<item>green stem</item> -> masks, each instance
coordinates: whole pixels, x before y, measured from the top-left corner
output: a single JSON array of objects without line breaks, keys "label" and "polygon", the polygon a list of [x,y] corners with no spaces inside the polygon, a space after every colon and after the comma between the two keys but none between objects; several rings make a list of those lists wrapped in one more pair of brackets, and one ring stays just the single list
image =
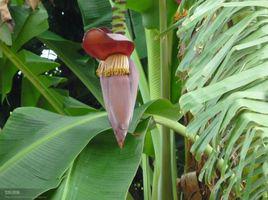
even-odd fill
[{"label": "green stem", "polygon": [[161,156],[160,175],[160,182],[159,186],[160,188],[158,196],[160,200],[169,199],[173,199],[172,183],[171,168],[171,156],[170,151],[171,147],[170,140],[170,131],[168,127],[162,126],[161,133]]},{"label": "green stem", "polygon": [[[186,127],[176,121],[160,116],[157,116],[155,115],[153,116],[156,123],[167,127],[173,130],[180,135],[186,138],[187,138],[193,142],[196,142],[199,137],[200,136],[195,136],[191,134],[187,134],[186,129]],[[212,146],[208,145],[207,146],[204,152],[205,152],[206,155],[210,155],[213,151],[215,151]],[[217,168],[220,170],[222,170],[224,166],[223,167],[224,161],[223,159],[219,159],[217,163]]]},{"label": "green stem", "polygon": [[151,100],[159,99],[161,96],[161,87],[160,80],[161,82],[160,69],[160,64],[159,66],[160,60],[160,45],[159,40],[156,40],[156,38],[159,34],[159,31],[155,29],[145,29],[146,43],[147,48],[148,64],[148,78],[150,89],[150,96]]},{"label": "green stem", "polygon": [[[171,166],[171,155],[170,151],[171,147],[170,141],[171,141],[169,128],[162,126],[161,131],[161,163],[160,167],[161,171],[160,175],[159,194],[158,199],[164,200],[165,199],[173,199],[172,183]],[[163,98],[170,99],[170,60],[168,42],[168,36],[166,35],[160,39],[160,55],[161,77],[161,97]],[[167,27],[167,5],[166,0],[159,0],[160,28],[160,32],[166,31]]]},{"label": "green stem", "polygon": [[[161,98],[160,71],[160,65],[159,67],[160,59],[160,45],[159,40],[154,39],[159,35],[159,30],[146,29],[145,32],[147,49],[148,61],[148,76],[150,92],[150,99],[152,100]],[[152,140],[154,148],[155,158],[154,167],[154,171],[152,189],[152,199],[158,199],[158,188],[160,173],[161,158],[160,153],[161,152],[160,145],[160,129],[158,126],[157,128],[151,131]]]},{"label": "green stem", "polygon": [[176,160],[177,162],[176,155],[176,143],[174,131],[171,131],[171,150],[170,148],[171,154],[171,170],[173,191],[173,198],[174,200],[178,200],[177,181],[177,176],[178,178],[177,169],[177,164]]}]

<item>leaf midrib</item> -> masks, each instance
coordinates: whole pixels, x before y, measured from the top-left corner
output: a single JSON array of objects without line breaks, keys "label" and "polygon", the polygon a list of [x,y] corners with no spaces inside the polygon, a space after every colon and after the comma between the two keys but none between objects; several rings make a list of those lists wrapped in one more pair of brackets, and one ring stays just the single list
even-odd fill
[{"label": "leaf midrib", "polygon": [[74,164],[74,163],[73,161],[69,168],[67,172],[67,174],[65,182],[63,189],[63,191],[62,195],[61,200],[65,200],[67,197],[69,188],[70,180]]},{"label": "leaf midrib", "polygon": [[56,98],[54,96],[44,84],[38,78],[38,77],[29,70],[28,69],[26,65],[19,59],[15,53],[4,44],[1,42],[0,41],[0,45],[3,51],[3,52],[16,67],[21,70],[32,83],[48,101],[58,113],[63,114],[69,114],[67,110],[66,112],[61,106],[61,102]]},{"label": "leaf midrib", "polygon": [[25,155],[37,147],[41,144],[44,143],[54,137],[68,130],[73,128],[73,127],[81,125],[88,122],[92,120],[106,115],[105,111],[104,113],[96,113],[96,115],[94,116],[90,116],[87,118],[83,120],[79,120],[79,121],[67,126],[63,127],[63,128],[61,127],[52,134],[48,134],[44,137],[28,146],[10,159],[6,162],[0,167],[0,174],[7,169],[14,163],[17,161],[18,162]]}]

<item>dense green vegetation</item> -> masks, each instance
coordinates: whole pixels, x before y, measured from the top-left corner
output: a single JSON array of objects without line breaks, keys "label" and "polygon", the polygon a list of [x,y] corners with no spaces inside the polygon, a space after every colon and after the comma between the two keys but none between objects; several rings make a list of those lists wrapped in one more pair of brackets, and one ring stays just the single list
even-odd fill
[{"label": "dense green vegetation", "polygon": [[[193,199],[237,199],[248,200],[268,199],[268,155],[267,142],[268,87],[267,78],[268,0],[161,0],[157,1],[149,0],[45,0],[41,2],[37,0],[0,0],[0,194],[0,199],[38,199],[113,200],[128,199],[162,200]],[[114,106],[120,111],[120,105],[107,105],[111,98],[102,98],[114,82],[104,86],[102,77],[98,77],[96,73],[99,63],[106,62],[95,56],[88,55],[82,47],[84,34],[89,30],[99,30],[104,27],[111,30],[119,38],[124,34],[135,44],[135,48],[129,59],[132,59],[139,74],[139,87],[134,111],[123,148],[119,148],[111,126],[114,123],[110,113]],[[115,92],[113,98],[119,98],[123,91]],[[121,106],[122,112],[131,112],[131,108],[126,109]],[[112,75],[119,82],[122,75]],[[131,78],[127,71],[124,77]],[[111,33],[101,33],[106,36]]]}]

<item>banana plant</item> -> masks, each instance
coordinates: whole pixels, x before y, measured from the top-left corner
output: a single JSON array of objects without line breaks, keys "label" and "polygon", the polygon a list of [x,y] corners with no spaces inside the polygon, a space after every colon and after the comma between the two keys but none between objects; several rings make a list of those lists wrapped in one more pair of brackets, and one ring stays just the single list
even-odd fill
[{"label": "banana plant", "polygon": [[[267,26],[268,0],[112,0],[74,0],[70,1],[0,0],[0,94],[1,98],[0,115],[0,169],[0,199],[71,199],[108,200],[143,199],[148,200],[213,199],[268,199],[267,142],[268,87],[267,54],[268,31]],[[56,59],[40,56],[43,50],[54,51]],[[61,27],[67,22],[67,30],[61,32]],[[138,189],[136,179],[142,175],[138,183],[143,185]],[[76,31],[70,31],[71,27],[75,27]],[[140,188],[141,194],[135,193]],[[58,17],[64,19],[56,22]]]}]

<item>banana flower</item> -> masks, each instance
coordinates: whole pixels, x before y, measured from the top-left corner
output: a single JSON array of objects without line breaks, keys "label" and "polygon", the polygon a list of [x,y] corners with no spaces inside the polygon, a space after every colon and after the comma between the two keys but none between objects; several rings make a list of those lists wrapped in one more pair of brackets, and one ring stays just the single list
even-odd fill
[{"label": "banana flower", "polygon": [[100,78],[103,97],[109,120],[117,140],[119,147],[122,148],[127,134],[130,121],[132,117],[136,99],[138,86],[139,76],[135,64],[130,58],[131,55],[135,47],[133,42],[123,35],[109,32],[107,29],[99,29],[95,28],[88,31],[85,35],[83,41],[83,47],[86,53],[100,61],[99,66],[97,70],[97,74]]}]

